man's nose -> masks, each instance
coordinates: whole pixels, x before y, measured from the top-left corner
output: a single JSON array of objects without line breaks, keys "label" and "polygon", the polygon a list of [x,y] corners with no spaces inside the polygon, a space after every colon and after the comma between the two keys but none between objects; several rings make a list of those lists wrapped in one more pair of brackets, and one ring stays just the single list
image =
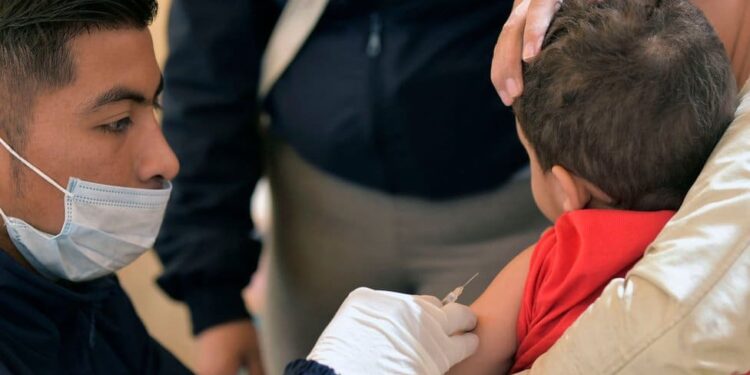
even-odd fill
[{"label": "man's nose", "polygon": [[138,168],[138,174],[141,181],[148,182],[174,179],[178,174],[180,166],[176,155],[166,140],[159,124],[156,121],[156,126],[150,127],[149,132],[145,138],[146,144],[140,149],[144,150]]}]

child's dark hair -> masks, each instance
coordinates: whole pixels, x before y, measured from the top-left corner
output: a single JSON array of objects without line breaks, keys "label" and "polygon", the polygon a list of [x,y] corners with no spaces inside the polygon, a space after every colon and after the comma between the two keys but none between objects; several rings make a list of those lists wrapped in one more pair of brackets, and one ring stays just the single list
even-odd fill
[{"label": "child's dark hair", "polygon": [[612,197],[616,208],[635,210],[677,209],[697,177],[711,152],[733,118],[736,102],[736,85],[726,53],[721,42],[703,14],[686,0],[565,0],[546,35],[540,55],[524,67],[524,93],[513,106],[523,132],[534,150],[544,171],[557,164],[594,184]]}]

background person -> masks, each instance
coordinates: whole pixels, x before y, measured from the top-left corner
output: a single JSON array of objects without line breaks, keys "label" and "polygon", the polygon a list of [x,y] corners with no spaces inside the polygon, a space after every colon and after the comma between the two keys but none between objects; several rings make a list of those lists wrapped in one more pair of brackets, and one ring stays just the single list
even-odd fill
[{"label": "background person", "polygon": [[736,106],[736,85],[724,47],[701,12],[686,0],[667,0],[658,4],[637,0],[607,0],[593,5],[586,0],[567,0],[556,14],[541,53],[527,64],[524,70],[525,91],[514,103],[518,133],[530,157],[533,193],[539,209],[556,223],[540,237],[538,242],[515,258],[472,306],[479,319],[480,351],[452,370],[468,374],[517,372],[528,368],[560,338],[568,327],[597,299],[610,280],[624,277],[678,208],[732,119]]},{"label": "background person", "polygon": [[347,294],[357,286],[441,296],[479,272],[462,297],[463,303],[473,300],[496,272],[520,249],[530,244],[547,222],[535,209],[524,179],[512,179],[527,163],[512,128],[513,114],[499,102],[486,74],[499,23],[507,17],[512,5],[509,0],[330,1],[315,29],[261,106],[271,115],[271,126],[264,147],[257,131],[257,91],[260,58],[283,1],[224,0],[220,1],[177,0],[172,3],[170,26],[170,54],[165,69],[164,130],[182,163],[182,174],[175,180],[174,193],[157,247],[166,269],[159,283],[169,295],[188,304],[198,342],[198,371],[232,373],[241,363],[257,369],[256,335],[240,295],[254,271],[260,248],[247,212],[251,193],[264,165],[270,180],[274,207],[272,232],[265,244],[271,246],[267,309],[261,320],[269,373],[277,374],[288,361],[305,355]]}]

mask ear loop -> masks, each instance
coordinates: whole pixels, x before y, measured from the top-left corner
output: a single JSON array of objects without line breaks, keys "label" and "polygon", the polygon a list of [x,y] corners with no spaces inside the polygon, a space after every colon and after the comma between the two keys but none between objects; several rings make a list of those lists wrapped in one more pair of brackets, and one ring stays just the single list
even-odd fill
[{"label": "mask ear loop", "polygon": [[0,216],[2,217],[3,221],[3,225],[7,225],[7,224],[9,221],[9,219],[2,209],[0,207]]},{"label": "mask ear loop", "polygon": [[0,138],[0,144],[5,147],[7,151],[42,178],[55,187],[67,196],[72,196],[73,194],[69,192],[55,181],[25,159],[9,146],[4,139]]},{"label": "mask ear loop", "polygon": [[[37,174],[46,181],[62,192],[65,196],[72,196],[73,194],[68,191],[61,186],[51,178],[45,174],[40,170],[18,154],[18,153],[9,146],[4,139],[0,137],[0,144],[12,155]],[[0,207],[0,215],[3,219],[6,224],[10,221],[2,209]]]}]

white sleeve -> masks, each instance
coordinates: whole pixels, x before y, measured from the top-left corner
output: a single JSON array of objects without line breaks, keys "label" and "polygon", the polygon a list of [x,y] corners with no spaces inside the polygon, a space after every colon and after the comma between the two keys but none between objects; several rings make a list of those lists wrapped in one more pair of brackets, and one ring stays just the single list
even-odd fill
[{"label": "white sleeve", "polygon": [[745,374],[750,372],[750,80],[740,96],[742,100],[733,123],[722,138],[680,209],[625,279],[615,279],[605,289],[600,297],[565,333],[549,351],[537,360],[528,374],[681,374],[690,373],[713,374]]}]

